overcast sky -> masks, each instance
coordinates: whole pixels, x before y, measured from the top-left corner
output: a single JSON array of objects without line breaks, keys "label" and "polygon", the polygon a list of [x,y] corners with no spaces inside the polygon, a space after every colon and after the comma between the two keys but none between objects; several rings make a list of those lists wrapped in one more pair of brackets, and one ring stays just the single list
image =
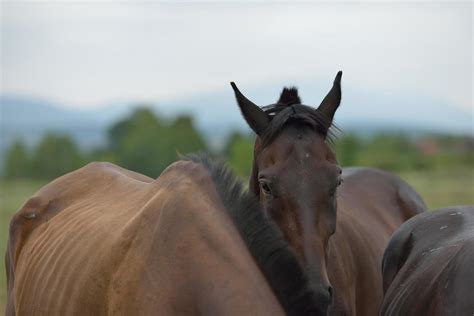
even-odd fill
[{"label": "overcast sky", "polygon": [[237,2],[229,3],[139,3],[95,1],[79,2],[42,1],[34,2],[2,2],[1,41],[2,93],[38,97],[76,108],[94,108],[120,101],[145,100],[158,102],[206,92],[228,89],[228,82],[233,80],[246,87],[285,81],[291,82],[331,80],[338,70],[344,70],[344,85],[381,93],[415,93],[435,98],[468,112],[472,110],[472,53],[473,47],[472,2],[423,2],[301,3]]}]

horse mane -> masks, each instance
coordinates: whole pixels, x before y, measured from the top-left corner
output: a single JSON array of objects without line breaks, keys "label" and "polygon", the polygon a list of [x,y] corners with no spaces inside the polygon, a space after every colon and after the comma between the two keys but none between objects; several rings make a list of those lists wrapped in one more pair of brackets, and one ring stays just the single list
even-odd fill
[{"label": "horse mane", "polygon": [[309,279],[289,245],[284,239],[278,227],[269,219],[265,217],[259,200],[251,193],[244,189],[243,183],[227,168],[223,162],[212,161],[206,154],[192,154],[183,157],[184,160],[189,160],[201,164],[210,172],[217,191],[225,207],[252,255],[288,315],[298,315],[315,314],[319,309],[315,293],[311,287]]},{"label": "horse mane", "polygon": [[269,145],[287,125],[304,126],[314,130],[322,136],[330,143],[334,143],[336,136],[336,132],[341,130],[333,124],[322,112],[312,107],[302,104],[296,87],[285,87],[281,93],[277,103],[268,105],[262,108],[270,119],[270,124],[260,136],[263,147]]}]

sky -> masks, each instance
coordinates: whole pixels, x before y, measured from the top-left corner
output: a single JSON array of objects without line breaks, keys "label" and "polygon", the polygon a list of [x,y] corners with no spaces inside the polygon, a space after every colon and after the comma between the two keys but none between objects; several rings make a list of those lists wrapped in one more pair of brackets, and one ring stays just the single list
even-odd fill
[{"label": "sky", "polygon": [[344,70],[343,84],[351,89],[390,95],[407,93],[430,97],[472,114],[473,60],[473,2],[391,1],[367,2],[361,1],[296,3],[290,2],[204,2],[50,1],[1,1],[1,94],[35,97],[53,101],[62,106],[83,109],[95,109],[117,102],[140,100],[157,102],[228,89],[230,80],[238,82],[239,86],[254,87],[283,81],[291,83],[331,81],[338,70]]}]

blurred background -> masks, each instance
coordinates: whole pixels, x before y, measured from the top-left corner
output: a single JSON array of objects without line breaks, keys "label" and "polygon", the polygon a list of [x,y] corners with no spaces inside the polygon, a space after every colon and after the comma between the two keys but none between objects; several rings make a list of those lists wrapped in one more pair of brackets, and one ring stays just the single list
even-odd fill
[{"label": "blurred background", "polygon": [[[334,146],[342,166],[359,165],[377,167],[394,172],[414,186],[431,208],[460,204],[474,204],[473,66],[472,55],[473,45],[472,2],[409,1],[280,3],[242,1],[211,3],[188,2],[36,1],[2,1],[1,6],[0,182],[0,252],[4,253],[10,217],[28,197],[50,180],[93,161],[107,161],[155,177],[181,153],[206,151],[223,158],[244,180],[250,172],[254,137],[240,115],[229,82],[234,80],[246,96],[261,106],[275,102],[283,86],[298,86],[304,104],[317,107],[329,89],[338,70],[344,70],[342,82],[343,100],[334,120],[341,131]],[[0,273],[0,311],[5,301],[5,275]]]}]

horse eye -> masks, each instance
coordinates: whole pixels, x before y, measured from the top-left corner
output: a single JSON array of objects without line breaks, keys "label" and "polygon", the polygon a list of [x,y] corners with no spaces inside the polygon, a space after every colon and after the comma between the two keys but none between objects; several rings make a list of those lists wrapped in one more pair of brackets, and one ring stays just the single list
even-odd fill
[{"label": "horse eye", "polygon": [[271,188],[269,183],[265,181],[260,181],[260,186],[262,190],[264,193],[265,194],[271,194]]}]

